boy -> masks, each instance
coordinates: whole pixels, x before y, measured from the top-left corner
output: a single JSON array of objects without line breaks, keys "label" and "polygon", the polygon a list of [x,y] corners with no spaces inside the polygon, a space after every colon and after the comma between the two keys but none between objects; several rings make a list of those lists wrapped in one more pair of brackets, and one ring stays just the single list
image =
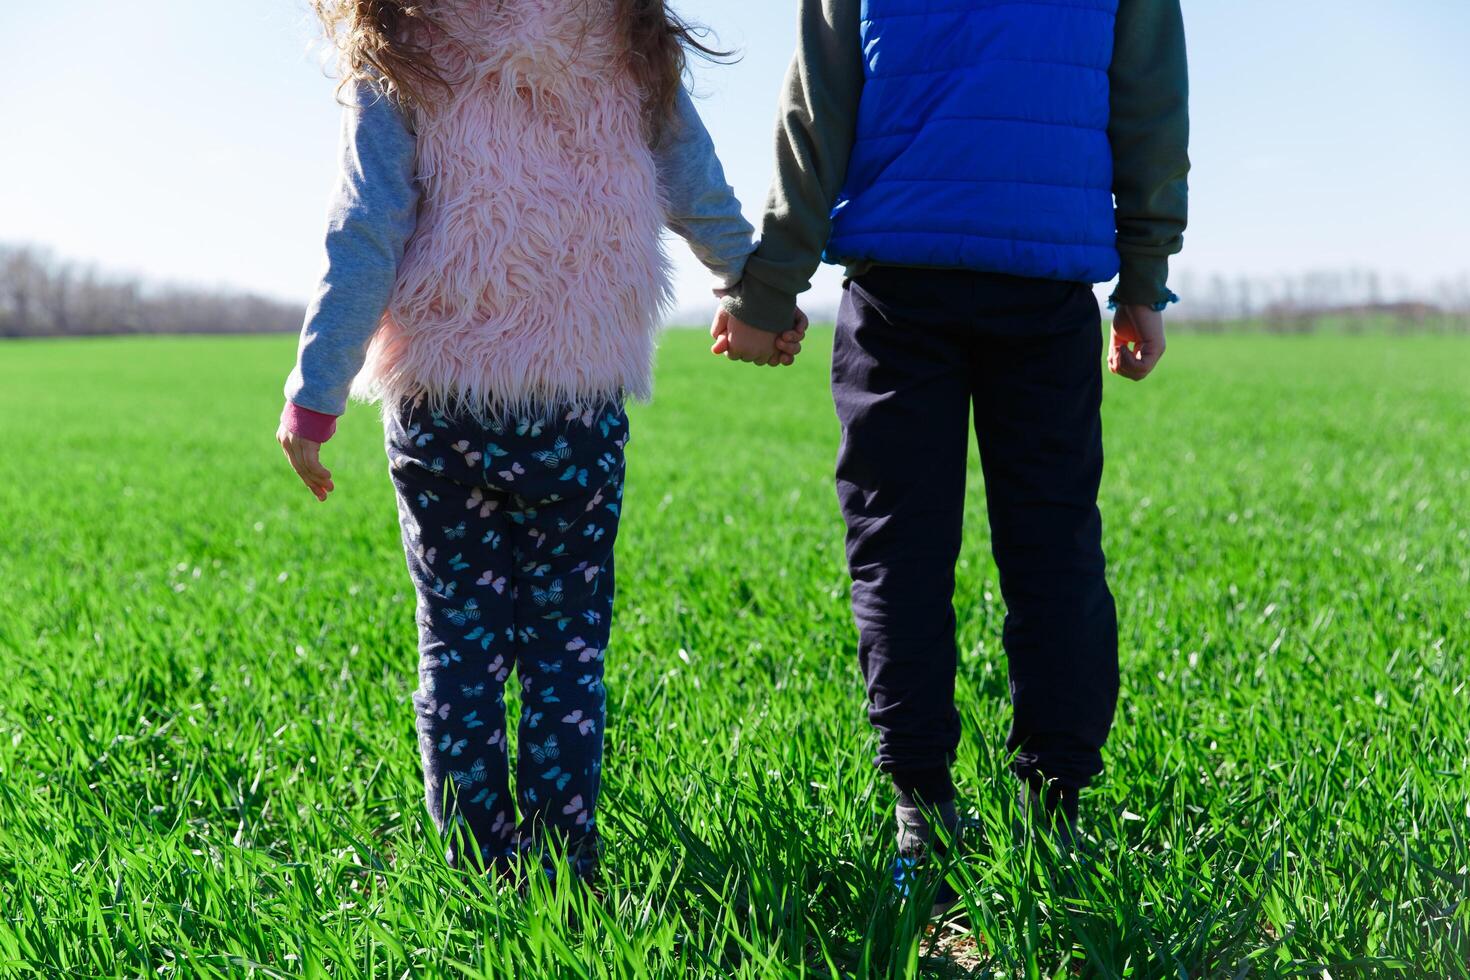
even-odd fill
[{"label": "boy", "polygon": [[769,197],[760,247],[715,323],[716,353],[757,360],[792,321],[794,303],[822,258],[848,267],[835,342],[832,384],[843,433],[837,472],[871,720],[880,736],[877,763],[897,789],[901,870],[958,830],[950,768],[961,731],[955,706],[954,569],[960,544],[971,405],[982,458],[994,551],[1008,612],[1004,628],[1014,714],[1008,741],[1028,816],[1065,843],[1076,834],[1078,791],[1099,774],[1118,691],[1116,612],[1105,578],[1097,495],[1102,468],[1100,322],[1090,284],[1117,277],[1110,368],[1137,381],[1148,375],[1164,351],[1167,257],[1180,250],[1187,212],[1188,128],[1186,52],[1179,0],[947,0],[800,0],[800,43],[783,95],[777,137],[778,173]]}]

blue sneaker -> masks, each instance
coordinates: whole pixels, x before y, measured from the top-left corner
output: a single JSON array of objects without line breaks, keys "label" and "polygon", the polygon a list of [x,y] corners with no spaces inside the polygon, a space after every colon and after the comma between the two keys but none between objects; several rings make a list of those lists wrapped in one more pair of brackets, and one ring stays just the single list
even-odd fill
[{"label": "blue sneaker", "polygon": [[[897,857],[892,866],[892,876],[895,889],[899,896],[905,899],[909,897],[914,886],[922,879],[924,859]],[[941,881],[935,892],[929,913],[929,918],[940,918],[952,910],[960,901],[959,895],[946,879]]]}]

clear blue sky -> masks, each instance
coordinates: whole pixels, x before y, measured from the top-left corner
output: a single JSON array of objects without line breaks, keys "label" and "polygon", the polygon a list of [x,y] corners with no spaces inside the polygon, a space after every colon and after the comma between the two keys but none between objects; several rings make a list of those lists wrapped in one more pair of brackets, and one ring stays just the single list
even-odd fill
[{"label": "clear blue sky", "polygon": [[[218,283],[304,300],[318,271],[322,209],[333,176],[336,115],[331,84],[307,48],[314,31],[303,0],[48,0],[44,2],[0,1],[0,75],[5,131],[0,140],[0,241],[40,243],[63,255],[171,281]],[[1194,275],[1275,275],[1357,265],[1422,282],[1470,270],[1470,3],[1465,0],[1336,0],[1184,0],[1193,68],[1193,216],[1185,255],[1175,266]],[[681,0],[679,10],[716,30],[720,43],[742,49],[740,65],[699,69],[697,91],[733,183],[754,218],[770,176],[772,110],[794,39],[793,0]],[[707,283],[687,251],[676,245],[681,306],[705,304]],[[829,272],[819,279],[814,306],[830,305],[838,278]]]}]

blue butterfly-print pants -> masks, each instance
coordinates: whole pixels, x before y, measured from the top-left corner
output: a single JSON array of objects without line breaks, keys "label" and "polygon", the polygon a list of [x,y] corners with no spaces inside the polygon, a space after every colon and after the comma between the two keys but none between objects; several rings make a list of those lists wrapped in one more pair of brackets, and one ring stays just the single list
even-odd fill
[{"label": "blue butterfly-print pants", "polygon": [[[622,503],[628,423],[622,406],[561,411],[484,424],[459,411],[435,412],[421,401],[402,404],[387,420],[386,443],[408,565],[416,588],[420,683],[414,698],[429,813],[447,839],[450,862],[469,868],[472,848],[488,868],[520,852],[564,850],[584,875],[595,866],[598,850],[594,816],[599,793],[606,697],[602,674],[614,599],[613,551]],[[519,683],[515,796],[510,784],[506,687],[513,674]]]}]

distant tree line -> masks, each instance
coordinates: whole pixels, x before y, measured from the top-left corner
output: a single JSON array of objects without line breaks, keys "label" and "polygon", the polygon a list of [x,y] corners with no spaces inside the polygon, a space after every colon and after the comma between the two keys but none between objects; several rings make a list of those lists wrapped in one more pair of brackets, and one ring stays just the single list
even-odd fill
[{"label": "distant tree line", "polygon": [[264,297],[218,289],[150,284],[133,277],[101,273],[92,266],[58,260],[45,251],[26,246],[12,247],[0,245],[0,337],[37,337],[130,334],[206,333],[211,334],[293,332],[300,328],[304,311],[301,306]]},{"label": "distant tree line", "polygon": [[[305,311],[300,305],[228,290],[150,284],[134,277],[103,273],[91,266],[57,259],[47,252],[33,247],[0,245],[0,338],[159,333],[198,333],[211,334],[297,332]],[[1172,323],[1204,332],[1251,331],[1282,333],[1394,331],[1399,332],[1470,332],[1470,272],[1423,287],[1398,279],[1388,281],[1371,270],[1322,271],[1282,277],[1201,276],[1186,269],[1170,283],[1183,300],[1169,312]],[[815,318],[831,320],[818,309],[810,311]]]},{"label": "distant tree line", "polygon": [[1255,277],[1200,276],[1185,270],[1170,284],[1183,297],[1172,320],[1203,331],[1256,330],[1277,333],[1396,331],[1401,332],[1470,332],[1470,273],[1436,282],[1425,288],[1401,279],[1388,280],[1372,270],[1314,271],[1297,276]]}]

